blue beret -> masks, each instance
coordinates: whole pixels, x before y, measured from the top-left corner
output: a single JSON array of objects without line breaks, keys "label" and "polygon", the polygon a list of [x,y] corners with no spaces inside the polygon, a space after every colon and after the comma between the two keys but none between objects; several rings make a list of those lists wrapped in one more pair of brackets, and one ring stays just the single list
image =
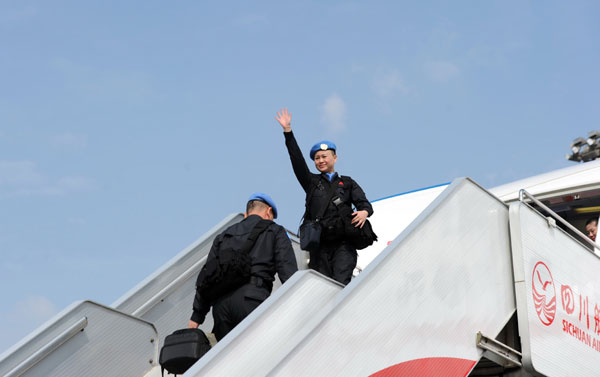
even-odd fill
[{"label": "blue beret", "polygon": [[253,201],[256,200],[260,201],[266,204],[271,207],[272,207],[273,211],[274,218],[276,219],[277,217],[277,210],[276,206],[274,202],[270,196],[264,193],[258,192],[254,192],[249,198],[247,202]]},{"label": "blue beret", "polygon": [[336,145],[333,142],[325,140],[324,140],[317,143],[311,148],[310,153],[310,157],[313,161],[315,155],[317,151],[322,150],[332,150],[335,152],[337,148],[336,149]]}]

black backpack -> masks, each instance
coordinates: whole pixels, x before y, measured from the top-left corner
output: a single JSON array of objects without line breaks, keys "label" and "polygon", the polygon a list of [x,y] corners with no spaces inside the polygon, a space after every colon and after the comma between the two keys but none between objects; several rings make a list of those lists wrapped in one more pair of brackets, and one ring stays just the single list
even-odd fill
[{"label": "black backpack", "polygon": [[269,220],[260,220],[255,226],[240,250],[236,250],[230,247],[224,248],[218,247],[215,251],[215,258],[207,261],[203,269],[199,275],[196,283],[198,291],[202,296],[210,302],[214,302],[218,298],[236,289],[245,284],[250,282],[251,272],[251,258],[248,253],[254,245],[259,235],[269,227],[273,222]]},{"label": "black backpack", "polygon": [[184,373],[199,359],[207,352],[209,351],[211,347],[208,339],[202,330],[195,328],[188,328],[175,331],[171,334],[165,337],[164,344],[160,351],[159,362],[161,366],[161,374],[164,376],[165,369],[170,373],[175,375]]}]

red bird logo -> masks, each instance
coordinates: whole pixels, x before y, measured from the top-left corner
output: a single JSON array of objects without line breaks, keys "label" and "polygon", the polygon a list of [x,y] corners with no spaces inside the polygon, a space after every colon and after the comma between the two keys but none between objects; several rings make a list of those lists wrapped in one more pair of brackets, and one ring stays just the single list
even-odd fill
[{"label": "red bird logo", "polygon": [[548,326],[552,324],[555,318],[556,312],[556,291],[551,273],[547,266],[542,262],[538,262],[533,269],[532,280],[532,292],[535,309],[538,316],[543,325]]},{"label": "red bird logo", "polygon": [[548,285],[552,283],[552,281],[550,280],[543,282],[542,281],[539,271],[540,270],[536,271],[538,278],[538,279],[543,286],[543,290],[545,291]]}]

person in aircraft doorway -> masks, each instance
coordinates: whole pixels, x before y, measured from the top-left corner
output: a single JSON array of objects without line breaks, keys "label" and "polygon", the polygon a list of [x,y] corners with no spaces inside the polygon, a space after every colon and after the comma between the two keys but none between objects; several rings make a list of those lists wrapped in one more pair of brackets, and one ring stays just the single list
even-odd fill
[{"label": "person in aircraft doorway", "polygon": [[588,219],[585,225],[586,234],[591,240],[596,241],[597,232],[598,228],[598,218],[595,217],[593,218]]},{"label": "person in aircraft doorway", "polygon": [[[291,126],[291,114],[286,109],[282,109],[275,117],[283,129],[286,145],[295,175],[306,194],[304,223],[311,221],[319,221],[322,228],[318,250],[309,250],[310,256],[309,268],[313,269],[346,285],[351,281],[352,274],[357,262],[357,252],[355,248],[345,235],[343,222],[338,210],[345,205],[344,211],[352,215],[351,223],[356,227],[362,228],[368,217],[373,214],[373,209],[364,192],[355,180],[347,176],[341,176],[335,170],[335,165],[337,161],[336,145],[330,141],[324,141],[317,143],[311,148],[309,155],[320,174],[311,173],[294,136]],[[357,209],[352,213],[352,205]]]},{"label": "person in aircraft doorway", "polygon": [[[275,272],[282,283],[289,279],[298,269],[296,259],[291,242],[284,228],[272,221],[277,217],[277,208],[269,195],[262,193],[254,193],[247,201],[245,216],[242,221],[229,227],[215,238],[207,257],[207,261],[201,270],[198,277],[192,315],[188,323],[188,328],[196,328],[203,323],[212,305],[214,322],[213,332],[218,342],[266,299],[271,295]],[[231,291],[225,293],[209,294],[202,290],[200,282],[210,281],[211,268],[216,260],[223,261],[219,256],[224,255],[223,250],[238,252],[247,249],[251,260],[250,275],[246,283]]]}]

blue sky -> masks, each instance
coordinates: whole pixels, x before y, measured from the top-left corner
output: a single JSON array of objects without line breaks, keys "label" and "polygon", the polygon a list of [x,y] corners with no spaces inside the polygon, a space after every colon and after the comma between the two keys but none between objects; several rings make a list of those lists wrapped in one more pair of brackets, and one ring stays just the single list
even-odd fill
[{"label": "blue sky", "polygon": [[371,200],[469,175],[486,188],[574,164],[564,158],[573,139],[599,128],[600,4],[594,1],[423,1],[322,2],[240,1],[213,3],[189,1],[27,1],[5,0],[0,3],[0,289],[0,353],[75,300],[90,299],[108,305],[232,212],[240,212],[252,191],[269,192],[278,205],[281,224],[295,231],[303,211],[303,193],[294,178],[275,113],[284,105],[293,113],[292,125],[301,147],[307,152],[316,141],[328,138],[338,143],[338,171],[356,178]]}]

